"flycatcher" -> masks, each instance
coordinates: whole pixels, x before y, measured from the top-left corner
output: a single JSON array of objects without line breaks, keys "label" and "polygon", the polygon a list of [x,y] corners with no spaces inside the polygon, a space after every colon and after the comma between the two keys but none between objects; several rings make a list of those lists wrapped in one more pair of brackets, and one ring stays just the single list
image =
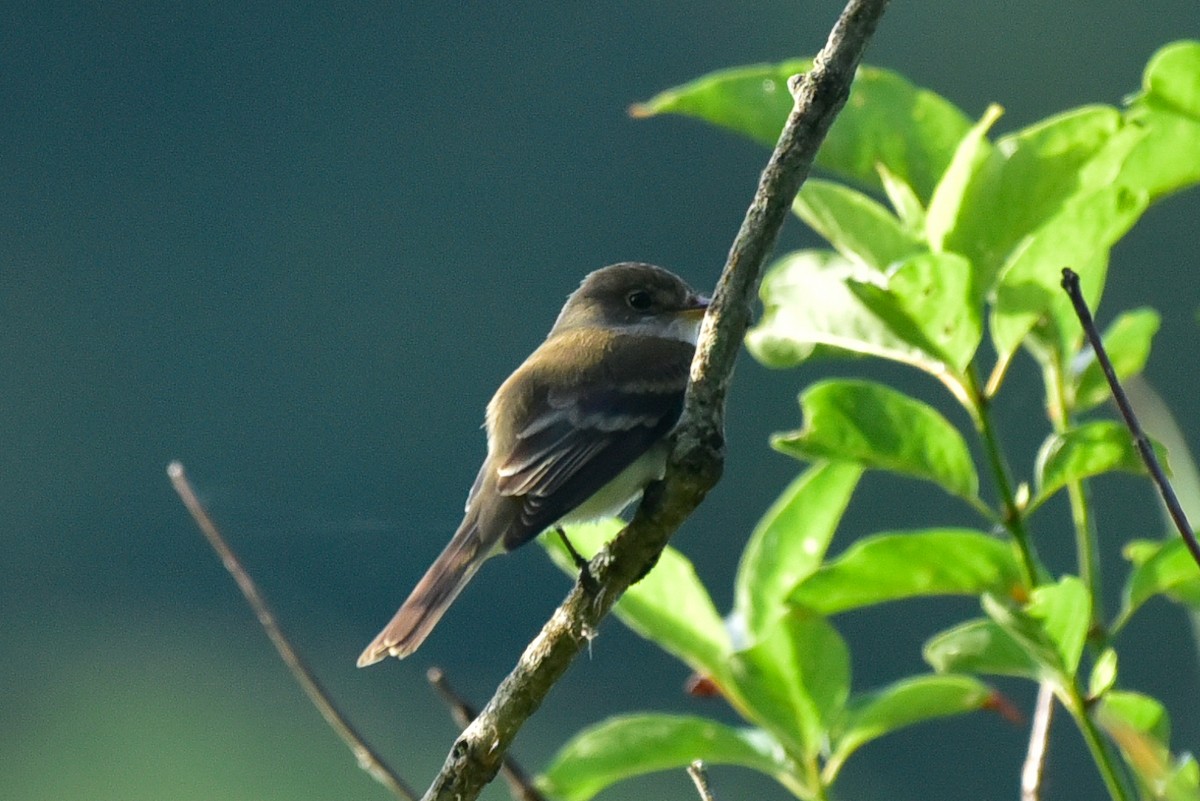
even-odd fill
[{"label": "flycatcher", "polygon": [[464,519],[448,544],[389,623],[357,660],[360,668],[391,656],[402,658],[414,652],[485,560],[528,542],[546,529],[617,513],[640,495],[647,484],[662,477],[669,450],[668,436],[680,418],[699,326],[709,301],[672,273],[646,263],[620,263],[591,272],[566,302],[546,339],[499,388],[486,409],[487,456],[468,495]]}]

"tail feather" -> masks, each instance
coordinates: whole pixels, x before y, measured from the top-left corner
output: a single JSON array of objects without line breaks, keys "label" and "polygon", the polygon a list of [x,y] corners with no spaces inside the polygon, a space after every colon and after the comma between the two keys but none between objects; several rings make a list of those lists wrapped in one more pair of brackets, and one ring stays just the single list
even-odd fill
[{"label": "tail feather", "polygon": [[468,519],[463,524],[417,585],[389,623],[362,653],[357,662],[358,668],[373,664],[391,655],[402,659],[417,649],[482,564],[494,553],[494,549],[486,547],[480,536],[478,521]]}]

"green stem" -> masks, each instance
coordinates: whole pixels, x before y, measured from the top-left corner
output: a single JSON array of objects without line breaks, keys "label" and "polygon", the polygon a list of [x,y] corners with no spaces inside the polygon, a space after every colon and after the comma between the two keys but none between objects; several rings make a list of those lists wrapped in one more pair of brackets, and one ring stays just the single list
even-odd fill
[{"label": "green stem", "polygon": [[1070,696],[1066,707],[1076,719],[1089,749],[1111,797],[1115,801],[1132,801],[1132,797],[1115,760],[1111,749],[1106,746],[1104,738],[1088,711],[1087,706],[1073,682],[1068,689]]},{"label": "green stem", "polygon": [[[1092,627],[1095,631],[1100,621],[1104,620],[1098,541],[1098,537],[1090,510],[1086,486],[1083,481],[1072,481],[1067,484],[1068,495],[1074,531],[1079,575],[1087,588],[1092,602]],[[1047,414],[1056,433],[1063,434],[1070,428],[1071,423],[1065,377],[1057,358],[1052,357],[1044,362],[1043,375],[1047,400]]]},{"label": "green stem", "polygon": [[1022,512],[1016,501],[1008,466],[999,445],[999,441],[991,415],[989,401],[981,389],[976,368],[972,363],[967,376],[975,405],[974,416],[977,431],[983,443],[1001,499],[1003,509],[1002,522],[1013,538],[1020,553],[1026,586],[1030,588],[1037,586],[1041,572],[1025,524]]}]

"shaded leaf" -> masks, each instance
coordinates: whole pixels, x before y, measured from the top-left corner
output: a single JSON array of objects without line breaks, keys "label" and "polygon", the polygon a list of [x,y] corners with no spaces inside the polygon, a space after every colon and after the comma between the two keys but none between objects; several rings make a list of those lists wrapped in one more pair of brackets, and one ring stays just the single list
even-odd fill
[{"label": "shaded leaf", "polygon": [[1006,595],[1021,584],[1020,568],[1009,544],[980,532],[962,529],[931,529],[922,531],[879,534],[856,542],[842,554],[799,583],[789,597],[791,602],[828,615],[864,606],[913,597],[954,594],[975,595],[987,592]]},{"label": "shaded leaf", "polygon": [[733,655],[731,671],[737,695],[746,706],[745,713],[751,720],[769,730],[795,754],[814,758],[821,752],[833,724],[842,714],[849,694],[850,680],[849,652],[844,641],[826,619],[802,610],[793,610],[776,620],[755,645]]},{"label": "shaded leaf", "polygon": [[839,459],[856,461],[868,467],[887,470],[933,481],[951,493],[967,499],[974,499],[978,489],[978,478],[966,444],[957,429],[932,407],[881,384],[866,381],[826,380],[810,386],[800,397],[804,427],[800,430],[772,436],[772,445],[784,453],[810,460]]},{"label": "shaded leaf", "polygon": [[753,643],[786,610],[785,599],[795,585],[819,567],[833,535],[862,473],[863,467],[849,462],[828,462],[813,465],[791,484],[760,520],[743,552],[735,581],[734,602],[735,617],[744,625]]},{"label": "shaded leaf", "polygon": [[973,677],[961,675],[924,675],[903,679],[878,690],[856,696],[851,699],[845,718],[833,743],[830,763],[841,764],[858,748],[870,741],[908,726],[934,719],[974,711],[983,707],[993,695],[991,688]]},{"label": "shaded leaf", "polygon": [[[880,185],[875,165],[882,164],[914,189],[919,197],[927,199],[971,122],[954,104],[928,90],[918,88],[896,73],[863,65],[858,71],[847,103],[837,118],[817,156],[818,166],[877,189]],[[774,65],[755,65],[718,71],[666,91],[633,108],[635,116],[671,113],[697,117],[747,136],[767,146],[773,146],[794,103],[786,85],[788,77],[811,70],[811,60],[793,60]]]},{"label": "shaded leaf", "polygon": [[[707,591],[698,578],[690,561],[678,551],[668,546],[662,553],[654,568],[640,581],[630,587],[614,607],[615,614],[632,630],[655,643],[694,669],[712,677],[720,684],[725,681],[731,645],[723,620],[717,612]],[[574,546],[586,555],[595,554],[626,525],[616,517],[594,523],[568,527],[567,532]],[[537,539],[550,553],[556,564],[573,577],[578,572],[557,536],[544,536]]]},{"label": "shaded leaf", "polygon": [[744,766],[775,777],[787,786],[794,786],[793,776],[799,773],[779,744],[764,731],[748,728],[735,728],[700,717],[646,713],[615,717],[579,732],[559,750],[537,782],[540,790],[561,801],[586,801],[616,782],[648,773],[685,767],[698,758],[709,764],[730,764]]},{"label": "shaded leaf", "polygon": [[[1121,313],[1102,335],[1102,342],[1118,378],[1123,380],[1141,372],[1148,358],[1153,336],[1159,330],[1160,319],[1158,313],[1152,309],[1145,308]],[[1111,391],[1093,351],[1089,348],[1082,353],[1073,370],[1075,376],[1074,407],[1077,412],[1085,411],[1111,398]]]},{"label": "shaded leaf", "polygon": [[[1035,470],[1039,493],[1032,505],[1039,505],[1068,483],[1078,481],[1107,472],[1119,471],[1142,474],[1146,472],[1144,464],[1128,430],[1123,424],[1110,420],[1099,420],[1084,423],[1061,434],[1052,434],[1045,440],[1038,453]],[[1159,458],[1165,465],[1165,453],[1158,451]]]},{"label": "shaded leaf", "polygon": [[1038,679],[1038,667],[1028,654],[1008,633],[992,620],[976,619],[960,624],[935,635],[927,641],[923,649],[923,657],[939,673],[975,673],[1001,675]]},{"label": "shaded leaf", "polygon": [[924,245],[917,235],[906,228],[889,210],[869,196],[840,184],[809,178],[802,187],[793,204],[793,211],[844,256],[881,271],[893,263],[923,250]]},{"label": "shaded leaf", "polygon": [[1152,697],[1127,691],[1112,691],[1105,695],[1096,706],[1095,717],[1098,723],[1117,745],[1125,761],[1131,767],[1145,796],[1170,801],[1194,801],[1200,797],[1200,773],[1193,758],[1186,754],[1180,757],[1173,756],[1169,750],[1170,728],[1169,718],[1163,705]]}]

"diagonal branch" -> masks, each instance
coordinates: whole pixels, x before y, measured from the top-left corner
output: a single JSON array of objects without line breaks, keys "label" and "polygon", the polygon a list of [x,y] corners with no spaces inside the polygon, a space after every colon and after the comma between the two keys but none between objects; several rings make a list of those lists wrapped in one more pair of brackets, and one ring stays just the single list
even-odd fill
[{"label": "diagonal branch", "polygon": [[848,97],[855,70],[887,4],[887,0],[850,0],[808,74],[788,82],[796,101],[729,254],[701,332],[683,417],[664,481],[650,487],[632,522],[589,565],[599,589],[590,595],[577,585],[527,648],[486,707],[455,742],[441,770],[424,797],[424,801],[471,801],[497,773],[504,755],[521,726],[537,708],[622,593],[651,568],[670,537],[719,479],[723,468],[725,399],[734,361],[751,318],[753,301],[765,260],[774,248],[779,230],[827,132]]},{"label": "diagonal branch", "polygon": [[181,463],[173,460],[167,468],[168,475],[177,493],[205,537],[237,584],[267,635],[290,672],[328,724],[350,749],[360,766],[401,801],[415,800],[415,794],[369,745],[334,704],[328,693],[282,631],[272,610],[196,495]]}]

